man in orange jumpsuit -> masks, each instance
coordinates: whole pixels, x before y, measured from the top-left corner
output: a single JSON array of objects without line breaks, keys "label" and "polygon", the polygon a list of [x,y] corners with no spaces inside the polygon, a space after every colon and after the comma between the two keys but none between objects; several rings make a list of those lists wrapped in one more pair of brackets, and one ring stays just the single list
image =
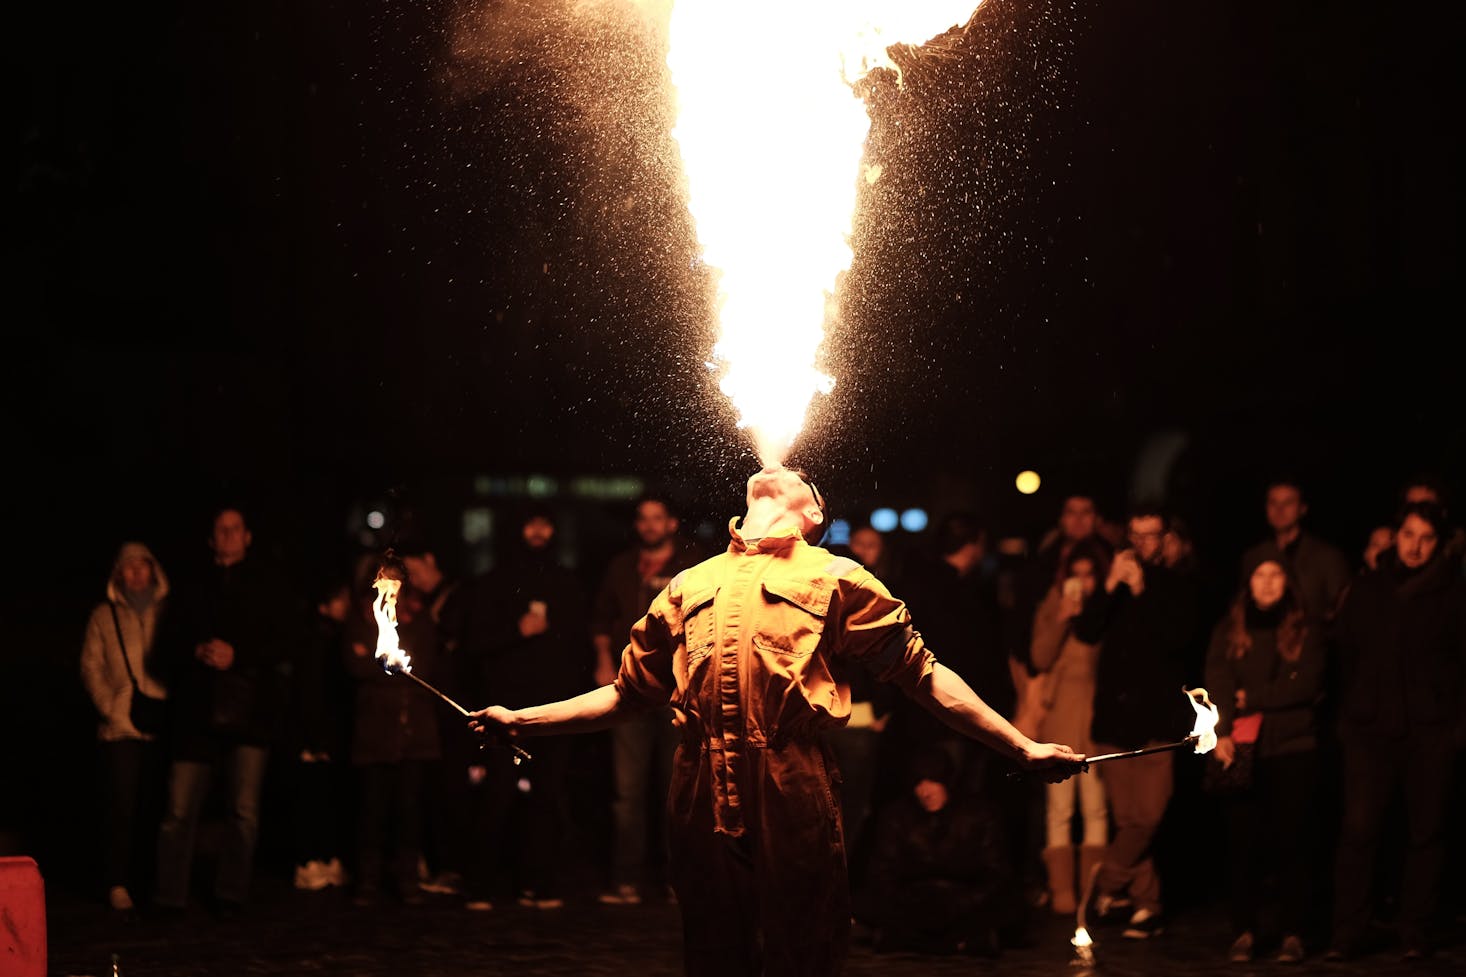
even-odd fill
[{"label": "man in orange jumpsuit", "polygon": [[648,709],[671,703],[681,735],[669,801],[673,883],[683,915],[686,972],[690,975],[834,975],[841,971],[848,941],[850,912],[841,822],[833,782],[838,775],[819,732],[847,721],[851,706],[848,682],[840,677],[852,667],[867,667],[955,728],[1058,780],[1077,772],[1084,757],[1059,744],[1036,744],[991,709],[955,673],[938,663],[911,625],[906,607],[860,565],[805,542],[821,530],[825,517],[823,498],[803,475],[782,467],[764,469],[750,478],[745,518],[731,520],[729,550],[677,575],[632,629],[615,683],[563,702],[512,711],[496,705],[474,713],[476,730],[504,728],[511,736],[599,729]]}]

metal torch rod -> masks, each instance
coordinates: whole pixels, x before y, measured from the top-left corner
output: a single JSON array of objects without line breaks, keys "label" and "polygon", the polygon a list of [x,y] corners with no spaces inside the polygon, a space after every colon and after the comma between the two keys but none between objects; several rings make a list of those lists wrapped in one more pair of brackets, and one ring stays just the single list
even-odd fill
[{"label": "metal torch rod", "polygon": [[[1087,771],[1091,764],[1138,757],[1158,753],[1177,750],[1194,745],[1200,737],[1194,735],[1177,742],[1140,749],[1090,756],[1080,763],[1081,771]],[[1017,770],[1007,773],[1008,779],[1025,780],[1033,771]]]},{"label": "metal torch rod", "polygon": [[1129,751],[1118,752],[1088,757],[1084,762],[1087,765],[1121,759],[1133,758],[1157,753],[1177,750],[1194,745],[1200,737],[1194,735],[1177,742],[1151,747]]},{"label": "metal torch rod", "polygon": [[[453,699],[413,672],[398,668],[391,668],[394,673],[404,675],[411,679],[446,703],[466,718],[471,717],[471,713]],[[514,755],[516,764],[532,759],[532,755],[517,744],[506,740],[507,745]]]}]

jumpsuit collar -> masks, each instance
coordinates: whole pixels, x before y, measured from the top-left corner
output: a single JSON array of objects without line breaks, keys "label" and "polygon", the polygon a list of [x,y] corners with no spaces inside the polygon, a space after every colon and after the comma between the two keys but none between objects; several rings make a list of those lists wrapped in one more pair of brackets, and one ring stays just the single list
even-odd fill
[{"label": "jumpsuit collar", "polygon": [[742,517],[735,516],[729,520],[728,529],[731,538],[730,553],[751,555],[786,551],[803,538],[799,530],[793,527],[782,527],[763,537],[751,539],[745,539],[739,530],[738,524]]}]

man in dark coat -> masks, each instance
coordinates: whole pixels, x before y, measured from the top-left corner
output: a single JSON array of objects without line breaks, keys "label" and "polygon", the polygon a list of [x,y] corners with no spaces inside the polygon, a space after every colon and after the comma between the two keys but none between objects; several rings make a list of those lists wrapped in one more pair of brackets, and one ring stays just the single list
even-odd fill
[{"label": "man in dark coat", "polygon": [[[1090,607],[1074,621],[1074,634],[1087,644],[1102,644],[1097,666],[1092,739],[1097,753],[1136,749],[1182,738],[1190,727],[1193,715],[1182,692],[1189,644],[1194,631],[1196,597],[1189,579],[1164,565],[1162,543],[1167,527],[1165,515],[1152,508],[1138,507],[1128,520],[1129,548],[1117,552],[1104,587]],[[1124,935],[1143,940],[1161,928],[1161,883],[1151,856],[1151,846],[1173,791],[1172,754],[1162,753],[1100,767],[1116,830],[1096,881],[1100,914],[1110,905],[1123,905],[1125,891],[1135,907]]]},{"label": "man in dark coat", "polygon": [[1453,563],[1442,557],[1442,542],[1451,537],[1441,509],[1432,503],[1406,504],[1396,522],[1393,548],[1380,554],[1377,569],[1364,573],[1353,584],[1336,623],[1343,670],[1340,736],[1343,741],[1345,809],[1336,864],[1334,930],[1330,955],[1337,958],[1356,954],[1369,923],[1374,866],[1386,813],[1396,793],[1403,793],[1408,829],[1398,926],[1406,956],[1417,957],[1428,953],[1445,851],[1446,812],[1466,662],[1466,586]]},{"label": "man in dark coat", "polygon": [[[919,622],[924,640],[942,651],[942,660],[997,712],[1011,717],[1016,698],[1001,638],[997,597],[979,571],[986,551],[987,532],[975,515],[955,512],[940,520],[933,542],[934,554],[910,561],[895,587]],[[908,792],[908,767],[915,753],[936,744],[954,759],[953,793],[972,794],[981,788],[988,751],[981,750],[916,703],[900,695],[892,697],[892,715],[882,743],[882,773],[876,801],[880,805]]]},{"label": "man in dark coat", "polygon": [[267,570],[247,554],[253,538],[239,509],[227,508],[216,512],[210,542],[214,560],[195,579],[182,581],[164,643],[171,667],[172,749],[167,808],[159,833],[157,904],[179,910],[187,904],[195,833],[214,772],[227,768],[229,775],[226,803],[229,829],[215,880],[214,895],[222,912],[234,912],[247,900],[259,827],[261,789],[274,723],[281,707],[277,667],[286,650],[279,624],[283,602]]}]

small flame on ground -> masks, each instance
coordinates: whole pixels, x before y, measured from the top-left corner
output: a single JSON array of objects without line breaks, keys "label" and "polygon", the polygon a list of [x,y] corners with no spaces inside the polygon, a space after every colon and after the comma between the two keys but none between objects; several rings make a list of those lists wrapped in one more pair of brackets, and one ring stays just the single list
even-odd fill
[{"label": "small flame on ground", "polygon": [[[751,0],[735,5],[717,0],[676,0],[671,13],[668,62],[677,91],[676,137],[688,183],[689,202],[705,263],[719,271],[719,335],[710,366],[721,370],[719,386],[739,413],[739,427],[750,429],[762,463],[780,465],[798,436],[815,393],[829,393],[835,381],[816,365],[826,323],[833,318],[832,295],[853,257],[850,239],[870,115],[850,86],[877,67],[894,67],[886,49],[900,43],[918,44],[969,19],[980,0],[818,0],[790,4],[781,0]],[[880,178],[878,162],[864,170],[865,182]]]},{"label": "small flame on ground", "polygon": [[373,612],[378,628],[376,657],[385,668],[410,671],[410,658],[398,642],[396,603],[402,582],[387,575],[380,569],[373,585],[378,595],[373,604]]},{"label": "small flame on ground", "polygon": [[1215,730],[1219,717],[1218,709],[1210,700],[1207,690],[1203,688],[1188,690],[1183,687],[1183,691],[1196,713],[1196,720],[1190,735],[1198,738],[1194,748],[1194,754],[1204,754],[1213,750],[1218,742]]}]

